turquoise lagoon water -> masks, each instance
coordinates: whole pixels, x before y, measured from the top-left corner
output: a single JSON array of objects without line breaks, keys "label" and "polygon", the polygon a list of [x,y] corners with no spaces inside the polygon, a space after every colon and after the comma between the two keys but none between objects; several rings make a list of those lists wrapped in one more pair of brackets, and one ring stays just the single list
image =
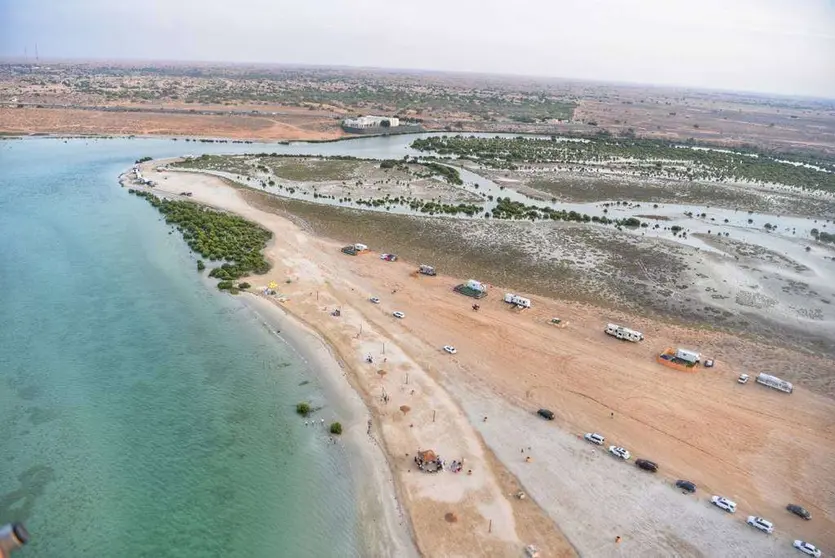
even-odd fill
[{"label": "turquoise lagoon water", "polygon": [[257,320],[240,302],[199,281],[193,256],[147,202],[127,194],[115,180],[139,156],[173,156],[186,153],[252,151],[266,148],[258,145],[190,145],[169,140],[83,140],[31,139],[0,141],[0,522],[25,521],[33,540],[17,557],[357,556],[362,554],[354,491],[340,451],[319,428],[305,427],[294,413],[295,402],[306,399],[325,404],[315,374]]}]

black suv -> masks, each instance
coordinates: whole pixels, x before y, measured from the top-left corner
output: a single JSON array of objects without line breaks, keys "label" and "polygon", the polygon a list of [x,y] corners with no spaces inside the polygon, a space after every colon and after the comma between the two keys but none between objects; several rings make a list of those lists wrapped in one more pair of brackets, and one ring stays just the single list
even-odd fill
[{"label": "black suv", "polygon": [[547,409],[542,408],[538,410],[537,414],[546,419],[550,420],[554,420],[555,416],[553,412]]},{"label": "black suv", "polygon": [[658,465],[651,461],[644,459],[637,459],[635,462],[636,466],[650,472],[656,472],[658,469]]},{"label": "black suv", "polygon": [[786,509],[792,513],[806,520],[810,520],[811,516],[810,512],[804,508],[798,505],[793,504],[789,504]]},{"label": "black suv", "polygon": [[687,492],[692,493],[696,492],[696,486],[693,482],[685,480],[678,480],[676,483],[676,487]]}]

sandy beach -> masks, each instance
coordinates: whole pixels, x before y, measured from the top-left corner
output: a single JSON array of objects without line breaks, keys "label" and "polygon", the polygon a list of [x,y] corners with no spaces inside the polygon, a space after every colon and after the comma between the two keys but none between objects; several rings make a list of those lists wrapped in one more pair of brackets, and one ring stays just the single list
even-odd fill
[{"label": "sandy beach", "polygon": [[[275,267],[266,275],[249,278],[258,293],[271,281],[278,283],[279,296],[245,295],[241,298],[329,380],[330,400],[341,402],[325,412],[340,418],[347,427],[341,442],[358,465],[355,474],[365,496],[361,506],[371,543],[382,555],[471,556],[520,556],[531,543],[545,556],[643,556],[788,555],[794,538],[810,540],[827,552],[835,549],[835,401],[798,387],[791,396],[734,380],[756,362],[760,345],[724,334],[671,326],[554,298],[535,297],[533,308],[522,312],[502,303],[503,292],[515,292],[512,285],[492,286],[478,313],[471,310],[472,300],[451,291],[468,277],[418,277],[415,262],[384,262],[377,255],[387,250],[370,239],[354,239],[368,244],[373,252],[352,258],[339,252],[340,243],[311,235],[290,218],[254,207],[239,191],[216,177],[184,173],[156,173],[156,161],[143,167],[143,174],[157,183],[155,194],[174,197],[187,190],[195,201],[241,215],[271,230],[275,238],[265,253]],[[667,346],[693,347],[717,361],[716,367],[688,375],[658,365],[653,357]],[[581,440],[590,430],[660,465],[659,475],[650,475]],[[447,461],[464,460],[462,473],[422,474],[412,461],[417,449],[432,449]],[[619,321],[645,332],[646,342],[625,345],[601,333],[608,321]],[[834,363],[785,350],[782,359],[831,372]],[[708,503],[711,494],[725,495],[739,503],[739,512],[730,517]],[[775,522],[775,534],[769,537],[744,524],[747,515],[760,515]],[[799,503],[812,512],[814,521],[805,522],[784,511],[787,503]],[[696,495],[685,496],[671,486],[678,477],[692,480],[700,487]],[[547,423],[533,414],[542,406],[555,411],[556,421]],[[459,349],[454,356],[441,350],[448,343]],[[548,323],[555,316],[561,317],[564,328]],[[405,319],[393,318],[392,311],[405,312]],[[368,302],[372,295],[381,298],[379,306]]]},{"label": "sandy beach", "polygon": [[318,421],[328,424],[337,420],[343,424],[346,432],[337,441],[346,451],[345,463],[361,496],[358,510],[363,531],[361,540],[367,555],[409,557],[418,555],[413,543],[410,525],[397,499],[395,485],[383,450],[367,428],[371,419],[368,409],[347,381],[343,365],[320,336],[292,315],[263,297],[253,295],[241,297],[242,302],[253,311],[268,329],[288,343],[308,365],[322,383],[329,405],[309,421],[312,425]]}]

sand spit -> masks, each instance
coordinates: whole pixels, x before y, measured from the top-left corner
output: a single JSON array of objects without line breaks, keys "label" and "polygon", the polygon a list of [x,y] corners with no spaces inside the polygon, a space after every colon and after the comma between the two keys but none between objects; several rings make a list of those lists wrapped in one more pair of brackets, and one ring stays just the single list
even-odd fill
[{"label": "sand spit", "polygon": [[[343,364],[347,379],[361,396],[373,416],[371,433],[386,453],[403,504],[408,513],[419,552],[428,556],[520,556],[527,544],[534,544],[547,556],[573,556],[575,552],[540,508],[530,501],[514,497],[519,488],[484,445],[454,400],[439,386],[429,370],[419,365],[403,350],[401,340],[362,313],[371,305],[362,294],[367,289],[339,271],[339,247],[308,235],[286,219],[250,207],[237,192],[215,177],[170,172],[165,179],[148,168],[142,174],[157,181],[156,193],[175,196],[184,191],[191,191],[193,200],[242,215],[274,231],[276,239],[266,252],[275,267],[269,275],[249,279],[258,286],[275,279],[286,302],[272,300],[327,340],[338,360]],[[417,449],[433,449],[444,461],[463,460],[466,468],[458,473],[425,474],[418,471],[413,460]],[[349,430],[359,430],[364,437],[368,433],[367,425],[354,422]],[[342,309],[339,319],[330,314],[336,307]],[[316,254],[328,255],[323,259],[309,257]],[[370,354],[375,363],[365,362]],[[388,523],[395,519],[389,514]]]},{"label": "sand spit", "polygon": [[[534,297],[534,309],[521,313],[501,303],[501,289],[494,288],[477,313],[470,310],[470,300],[450,292],[458,277],[415,277],[413,264],[383,262],[373,254],[351,257],[339,254],[339,244],[310,235],[283,217],[250,207],[238,191],[212,176],[171,173],[155,176],[158,195],[191,191],[195,201],[232,211],[274,230],[276,240],[266,253],[276,267],[266,276],[249,279],[257,286],[274,279],[285,302],[272,301],[306,323],[328,342],[372,415],[375,435],[386,453],[404,507],[408,512],[419,551],[428,556],[520,556],[525,544],[536,543],[546,556],[573,555],[577,548],[584,556],[637,555],[693,556],[732,553],[771,556],[790,554],[793,538],[808,539],[828,551],[835,546],[835,430],[835,402],[798,387],[790,397],[755,385],[738,386],[734,376],[756,362],[761,346],[723,334],[674,327],[575,304]],[[681,345],[699,349],[717,358],[717,367],[697,374],[681,374],[658,366],[653,356],[665,347]],[[662,465],[655,478],[582,443],[576,436],[591,430]],[[428,475],[417,472],[412,459],[416,449],[430,447],[447,460],[465,458],[465,472]],[[601,334],[602,323],[625,319],[648,337],[642,345],[621,344]],[[785,352],[785,361],[832,374],[833,362]],[[775,535],[768,539],[743,523],[748,514],[762,515],[776,523]],[[713,492],[731,497],[741,505],[736,516],[727,516],[705,501]],[[688,478],[700,485],[698,495],[686,497],[669,488],[674,478]],[[783,510],[790,501],[810,508],[815,520],[804,523]],[[554,410],[558,420],[547,424],[531,414],[540,405]],[[440,350],[447,343],[459,348],[453,357]],[[565,329],[548,324],[552,316],[562,317]],[[520,483],[529,498],[515,499]],[[395,309],[406,313],[402,321],[390,316]],[[380,296],[381,305],[368,303],[369,296]],[[335,307],[343,311],[338,319],[329,314]]]}]

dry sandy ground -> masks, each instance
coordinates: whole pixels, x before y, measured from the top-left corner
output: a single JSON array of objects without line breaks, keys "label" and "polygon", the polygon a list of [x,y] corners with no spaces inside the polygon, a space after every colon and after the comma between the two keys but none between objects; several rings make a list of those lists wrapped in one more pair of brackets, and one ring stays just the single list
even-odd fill
[{"label": "dry sandy ground", "polygon": [[[147,167],[143,172],[161,185],[155,190],[175,194],[185,190],[193,192],[193,199],[243,215],[274,231],[276,240],[266,253],[276,265],[271,274],[251,279],[260,286],[272,279],[280,283],[281,294],[290,298],[282,306],[326,339],[351,373],[348,377],[376,418],[376,427],[399,486],[399,491],[409,515],[418,547],[426,556],[520,556],[525,546],[533,543],[548,556],[573,556],[575,552],[542,510],[530,501],[513,498],[520,487],[492,457],[458,405],[428,372],[403,351],[398,336],[386,332],[386,322],[396,320],[390,316],[375,324],[361,312],[370,310],[364,287],[342,272],[338,246],[305,234],[287,219],[249,207],[238,192],[211,176],[180,173],[155,174]],[[422,474],[412,461],[417,449],[432,449],[446,461],[463,458],[466,469],[461,473]],[[342,308],[341,318],[329,315],[334,308]],[[364,361],[369,354],[375,358],[373,365]]]},{"label": "dry sandy ground", "polygon": [[[179,174],[153,177],[165,191],[192,191],[196,200],[233,211],[275,230],[276,240],[267,253],[278,264],[268,276],[253,278],[256,285],[275,278],[289,299],[284,306],[323,335],[353,370],[351,377],[375,416],[421,550],[429,556],[518,555],[524,543],[535,542],[550,555],[571,554],[571,544],[585,556],[792,555],[791,540],[803,537],[831,552],[835,547],[835,402],[798,387],[791,396],[734,380],[737,372],[758,350],[757,344],[712,333],[635,320],[648,339],[640,345],[618,343],[601,332],[610,315],[595,308],[534,297],[534,309],[519,313],[501,302],[502,289],[494,288],[478,313],[470,311],[471,300],[450,291],[461,278],[415,276],[412,264],[382,262],[373,254],[353,258],[340,254],[335,243],[308,235],[283,218],[249,207],[236,191],[211,177]],[[657,365],[653,356],[665,347],[681,345],[697,349],[734,345],[734,353],[714,355],[718,366],[689,375]],[[577,438],[585,431],[599,431],[610,441],[661,464],[657,478],[611,458]],[[413,469],[413,450],[431,446],[448,460],[464,456],[474,475],[420,475]],[[474,426],[502,463],[511,470],[572,543],[568,544],[531,501],[512,498],[514,481],[481,445]],[[762,515],[777,524],[771,539],[743,523],[748,514]],[[729,517],[705,501],[713,493],[738,501],[737,516]],[[668,486],[675,478],[688,478],[700,486],[696,496],[683,496]],[[806,506],[815,518],[808,523],[789,515],[784,508],[791,501]],[[557,412],[554,424],[538,420],[531,412],[543,405]],[[560,329],[546,323],[554,315],[569,323]],[[342,318],[332,318],[327,311],[338,305],[344,310]],[[459,354],[447,355],[439,347],[453,343]],[[378,359],[373,367],[362,362],[368,352]],[[366,301],[372,294],[384,299],[379,307]],[[390,316],[393,309],[407,313],[403,321]],[[456,513],[457,523],[444,521],[447,512]],[[822,369],[832,369],[831,361],[819,361]],[[616,534],[625,540],[615,547]],[[390,399],[382,403],[383,388]]]},{"label": "dry sandy ground", "polygon": [[0,131],[15,134],[44,133],[74,135],[148,135],[210,137],[222,137],[232,139],[270,140],[333,139],[344,135],[335,120],[319,116],[305,117],[173,114],[126,112],[111,112],[88,110],[38,108],[0,109]]},{"label": "dry sandy ground", "polygon": [[[334,421],[340,421],[344,428],[343,435],[338,438],[331,437],[337,447],[344,452],[342,461],[347,465],[345,469],[352,477],[356,489],[358,521],[362,529],[359,539],[362,546],[360,556],[392,556],[410,558],[418,556],[409,522],[396,497],[396,488],[382,448],[368,432],[369,411],[358,394],[344,378],[346,370],[323,339],[268,298],[254,295],[240,298],[258,317],[271,332],[287,341],[318,379],[324,390],[327,405],[314,415],[314,419],[323,420],[322,429]],[[318,428],[309,430],[314,436]]]}]

